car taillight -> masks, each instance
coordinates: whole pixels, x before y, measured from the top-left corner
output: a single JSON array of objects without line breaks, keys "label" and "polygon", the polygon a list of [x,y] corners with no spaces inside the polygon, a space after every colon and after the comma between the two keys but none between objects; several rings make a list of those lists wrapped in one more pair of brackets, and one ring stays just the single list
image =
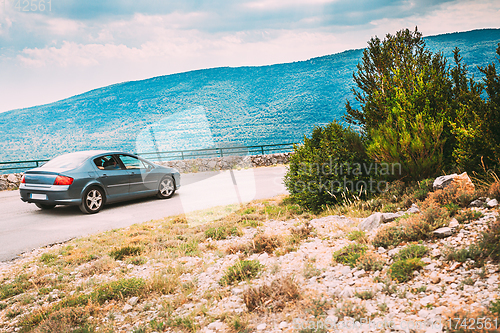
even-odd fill
[{"label": "car taillight", "polygon": [[21,183],[26,183],[25,178],[25,177],[23,174],[21,181]]},{"label": "car taillight", "polygon": [[53,185],[71,185],[73,182],[73,178],[64,176],[57,176],[55,180]]}]

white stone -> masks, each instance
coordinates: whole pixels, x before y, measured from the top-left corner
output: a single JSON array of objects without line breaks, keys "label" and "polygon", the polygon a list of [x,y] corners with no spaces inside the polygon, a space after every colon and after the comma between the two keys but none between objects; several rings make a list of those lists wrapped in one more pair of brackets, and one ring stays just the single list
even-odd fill
[{"label": "white stone", "polygon": [[137,297],[133,297],[129,299],[127,303],[131,305],[132,306],[136,305],[138,301],[139,298]]},{"label": "white stone", "polygon": [[492,199],[492,200],[487,201],[487,203],[486,203],[489,208],[492,208],[498,206],[498,201],[496,199]]},{"label": "white stone", "polygon": [[123,308],[123,312],[128,312],[134,308],[129,304],[125,304]]},{"label": "white stone", "polygon": [[264,323],[262,324],[261,324],[257,326],[257,330],[261,331],[264,330],[265,330],[267,325]]},{"label": "white stone", "polygon": [[459,223],[456,218],[454,218],[450,221],[449,226],[450,228],[454,228],[459,226]]},{"label": "white stone", "polygon": [[285,321],[284,321],[280,323],[279,326],[280,329],[284,329],[284,328],[288,327],[288,323]]}]

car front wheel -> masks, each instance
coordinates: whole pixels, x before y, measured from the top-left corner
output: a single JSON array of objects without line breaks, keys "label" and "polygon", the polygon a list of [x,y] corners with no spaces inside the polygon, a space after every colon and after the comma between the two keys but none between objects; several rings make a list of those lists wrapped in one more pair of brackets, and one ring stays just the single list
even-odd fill
[{"label": "car front wheel", "polygon": [[104,201],[104,194],[102,190],[98,187],[89,187],[84,193],[80,206],[80,210],[84,213],[88,214],[92,214],[96,213],[100,211],[103,205]]},{"label": "car front wheel", "polygon": [[175,192],[175,182],[172,177],[168,176],[165,176],[160,182],[157,197],[161,199],[166,199],[172,197]]}]

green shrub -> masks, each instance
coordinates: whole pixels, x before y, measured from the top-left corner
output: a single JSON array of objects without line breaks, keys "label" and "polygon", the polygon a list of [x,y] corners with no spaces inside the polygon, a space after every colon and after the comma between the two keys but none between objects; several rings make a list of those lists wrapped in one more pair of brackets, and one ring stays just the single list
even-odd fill
[{"label": "green shrub", "polygon": [[146,285],[142,278],[130,278],[128,279],[122,279],[115,281],[110,282],[99,286],[91,293],[91,298],[97,302],[101,304],[108,300],[113,300],[122,299],[126,297],[139,295],[143,290]]},{"label": "green shrub", "polygon": [[479,247],[482,253],[483,257],[493,259],[491,260],[498,261],[500,258],[500,217],[497,217],[497,219],[489,225],[488,229],[482,233],[481,239],[479,243]]},{"label": "green shrub", "polygon": [[412,258],[410,259],[406,259],[397,261],[393,263],[389,269],[389,274],[390,278],[399,282],[405,282],[413,278],[413,272],[422,268],[426,265],[422,262],[420,258]]},{"label": "green shrub", "polygon": [[347,236],[348,239],[352,241],[356,241],[360,243],[366,243],[368,242],[368,238],[365,232],[360,230],[352,230]]},{"label": "green shrub", "polygon": [[484,216],[482,212],[476,210],[468,209],[458,213],[455,217],[458,222],[461,223],[469,223],[473,221],[477,220]]},{"label": "green shrub", "polygon": [[284,178],[284,182],[290,194],[291,200],[301,206],[316,212],[321,210],[327,205],[332,205],[346,198],[361,194],[367,190],[369,177],[374,175],[372,170],[367,170],[370,166],[370,162],[365,152],[363,139],[357,132],[350,128],[344,128],[339,122],[335,121],[323,127],[315,127],[310,138],[304,137],[304,145],[294,146],[294,154],[290,157],[289,169]]},{"label": "green shrub", "polygon": [[445,254],[445,258],[447,261],[451,261],[466,262],[467,259],[471,259],[476,260],[480,258],[482,253],[481,249],[476,245],[475,244],[471,244],[468,248],[462,248],[458,249],[452,248],[448,249]]},{"label": "green shrub", "polygon": [[382,247],[386,248],[390,246],[396,246],[402,241],[401,237],[402,233],[400,226],[396,223],[392,223],[390,224],[386,224],[381,227],[377,232],[377,233],[372,241],[372,244],[375,248]]},{"label": "green shrub", "polygon": [[259,233],[254,236],[252,244],[253,246],[252,253],[261,253],[266,252],[271,255],[275,249],[281,246],[282,242],[280,237],[276,235],[267,235]]},{"label": "green shrub", "polygon": [[420,245],[414,244],[410,244],[402,249],[395,255],[394,260],[395,261],[408,259],[415,258],[423,258],[428,251],[427,247]]},{"label": "green shrub", "polygon": [[139,255],[142,251],[143,250],[139,247],[129,246],[119,248],[115,249],[109,253],[110,257],[114,258],[116,260],[122,260],[126,257]]},{"label": "green shrub", "polygon": [[356,243],[352,243],[348,245],[337,251],[333,255],[333,261],[341,263],[345,265],[349,265],[352,269],[356,266],[356,262],[361,256],[365,254],[367,250],[367,246]]},{"label": "green shrub", "polygon": [[368,290],[364,291],[358,292],[355,292],[355,296],[361,299],[365,300],[372,299],[375,295],[376,294],[372,291]]},{"label": "green shrub", "polygon": [[9,283],[3,283],[0,287],[0,301],[16,295],[23,293],[33,285],[28,281],[28,275],[22,274],[16,277],[15,277],[13,281]]},{"label": "green shrub", "polygon": [[49,264],[54,261],[57,257],[55,254],[47,253],[41,254],[40,261],[45,264]]},{"label": "green shrub", "polygon": [[237,227],[233,226],[233,227],[220,226],[218,227],[211,227],[207,230],[205,232],[205,236],[212,239],[217,240],[221,240],[225,239],[230,236],[235,236],[239,235],[239,232]]},{"label": "green shrub", "polygon": [[253,278],[260,272],[263,267],[258,260],[245,260],[241,261],[237,261],[233,266],[228,267],[223,277],[219,282],[219,284],[224,285],[228,285],[241,281]]},{"label": "green shrub", "polygon": [[384,266],[385,262],[385,260],[383,260],[381,256],[376,253],[371,252],[367,252],[356,260],[356,267],[357,267],[366,271],[375,271],[382,270]]},{"label": "green shrub", "polygon": [[361,304],[358,304],[350,300],[345,300],[341,305],[341,306],[336,308],[335,312],[336,316],[341,320],[345,318],[343,317],[348,317],[352,318],[356,321],[360,321],[362,317],[363,318],[366,318],[367,311],[365,307]]}]

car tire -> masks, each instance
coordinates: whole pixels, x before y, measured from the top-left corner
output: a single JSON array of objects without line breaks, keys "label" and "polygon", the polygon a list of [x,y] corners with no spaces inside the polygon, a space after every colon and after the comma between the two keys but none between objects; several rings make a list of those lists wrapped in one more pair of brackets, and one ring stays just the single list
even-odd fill
[{"label": "car tire", "polygon": [[83,213],[90,214],[98,213],[101,209],[104,204],[105,196],[103,191],[100,187],[92,186],[85,190],[80,206],[80,209]]},{"label": "car tire", "polygon": [[52,209],[56,206],[54,205],[38,203],[35,203],[35,205],[39,208],[43,210],[47,210]]},{"label": "car tire", "polygon": [[175,182],[173,178],[170,176],[166,176],[160,181],[158,190],[157,197],[161,199],[167,199],[173,196],[175,192],[176,188]]}]

